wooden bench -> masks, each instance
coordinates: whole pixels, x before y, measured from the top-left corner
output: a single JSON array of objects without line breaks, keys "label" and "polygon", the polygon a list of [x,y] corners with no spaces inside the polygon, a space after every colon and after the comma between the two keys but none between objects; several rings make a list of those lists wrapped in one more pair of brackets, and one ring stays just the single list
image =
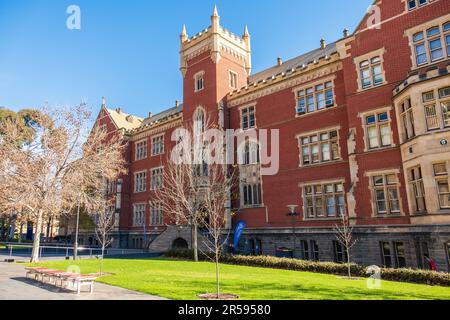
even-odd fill
[{"label": "wooden bench", "polygon": [[29,267],[31,268],[26,268],[26,277],[33,276],[35,280],[44,283],[48,280],[48,284],[52,284],[52,279],[54,285],[57,286],[59,281],[59,287],[64,288],[64,287],[68,288],[70,286],[76,289],[78,295],[80,295],[82,286],[89,286],[91,295],[94,291],[94,284],[98,277],[98,274],[91,274],[85,275],[44,268],[33,268]]}]

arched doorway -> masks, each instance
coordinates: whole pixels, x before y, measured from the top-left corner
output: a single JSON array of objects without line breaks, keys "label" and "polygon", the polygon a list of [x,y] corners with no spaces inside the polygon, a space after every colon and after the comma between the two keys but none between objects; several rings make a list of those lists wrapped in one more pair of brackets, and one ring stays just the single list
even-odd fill
[{"label": "arched doorway", "polygon": [[189,247],[188,243],[185,239],[181,238],[178,238],[173,241],[172,246],[173,249],[188,249]]}]

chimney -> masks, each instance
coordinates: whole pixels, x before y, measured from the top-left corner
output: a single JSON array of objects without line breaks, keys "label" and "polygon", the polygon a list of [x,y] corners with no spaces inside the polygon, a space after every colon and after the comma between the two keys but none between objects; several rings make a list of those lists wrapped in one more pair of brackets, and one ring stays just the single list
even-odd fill
[{"label": "chimney", "polygon": [[177,99],[175,102],[175,107],[178,107],[179,106],[179,102]]},{"label": "chimney", "polygon": [[277,60],[277,65],[280,66],[283,64],[283,61],[281,57],[278,57]]},{"label": "chimney", "polygon": [[320,41],[320,47],[321,49],[325,49],[326,47],[326,42],[324,38],[323,37]]},{"label": "chimney", "polygon": [[149,112],[148,114],[148,118],[152,118],[153,115],[152,112]]},{"label": "chimney", "polygon": [[116,109],[116,111],[117,113],[122,114],[122,107],[121,109],[120,107]]},{"label": "chimney", "polygon": [[345,38],[349,36],[349,29],[345,28],[343,32],[344,39]]}]

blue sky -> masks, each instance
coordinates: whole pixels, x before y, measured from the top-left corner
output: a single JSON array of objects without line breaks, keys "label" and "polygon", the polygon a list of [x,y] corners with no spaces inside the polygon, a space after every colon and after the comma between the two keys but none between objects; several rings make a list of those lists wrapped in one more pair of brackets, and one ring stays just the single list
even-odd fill
[{"label": "blue sky", "polygon": [[[174,105],[175,99],[182,100],[182,79],[179,69],[179,36],[182,24],[186,24],[189,36],[209,27],[213,7],[216,2],[221,18],[221,24],[235,34],[241,35],[247,23],[252,37],[253,71],[258,71],[274,65],[278,56],[286,60],[318,47],[321,36],[330,42],[339,39],[345,26],[353,31],[373,0],[317,0],[313,1],[299,0],[207,0],[185,1],[167,0],[163,1],[149,0],[0,0],[0,105],[16,110],[26,107],[39,107],[47,103],[52,107],[77,105],[83,98],[95,111],[99,109],[102,95],[106,97],[109,107],[122,107],[129,113],[144,116],[150,111],[154,113]],[[74,4],[81,8],[81,30],[66,29],[67,7]]]}]

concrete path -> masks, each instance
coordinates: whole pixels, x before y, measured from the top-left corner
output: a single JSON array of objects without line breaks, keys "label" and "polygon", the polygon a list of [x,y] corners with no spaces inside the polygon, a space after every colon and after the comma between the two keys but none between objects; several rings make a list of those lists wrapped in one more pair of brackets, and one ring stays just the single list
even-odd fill
[{"label": "concrete path", "polygon": [[[79,297],[74,291],[62,289],[49,285],[44,285],[36,281],[30,279],[26,279],[24,266],[13,263],[7,263],[0,260],[0,300],[165,300],[161,298],[120,288],[98,283],[95,284],[94,294],[89,294],[89,292],[82,292]],[[89,288],[83,288],[85,291]]]}]

